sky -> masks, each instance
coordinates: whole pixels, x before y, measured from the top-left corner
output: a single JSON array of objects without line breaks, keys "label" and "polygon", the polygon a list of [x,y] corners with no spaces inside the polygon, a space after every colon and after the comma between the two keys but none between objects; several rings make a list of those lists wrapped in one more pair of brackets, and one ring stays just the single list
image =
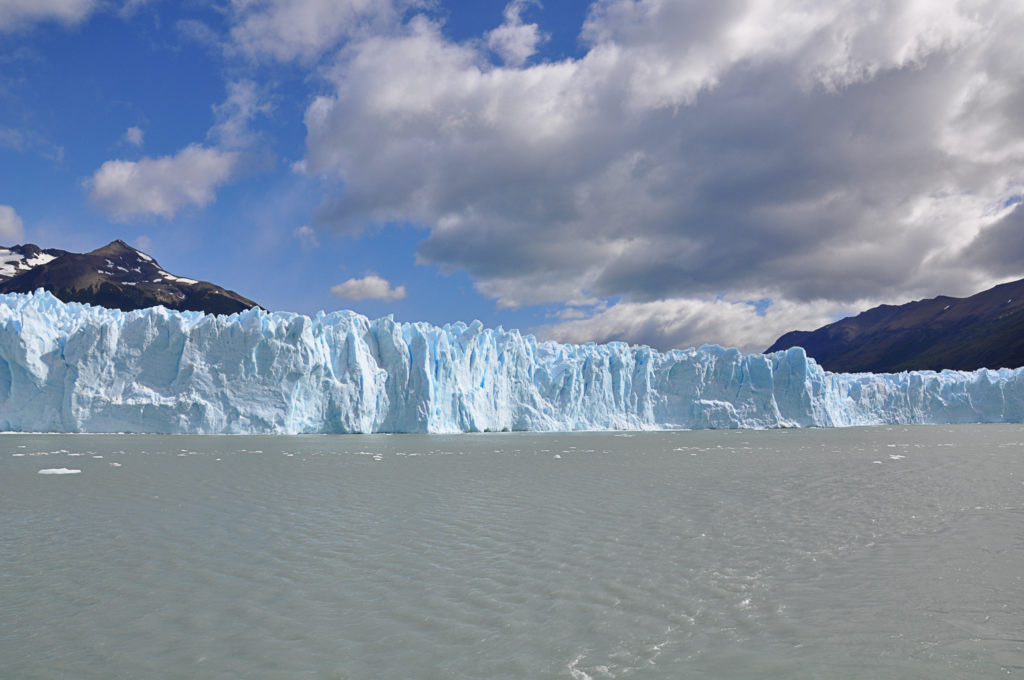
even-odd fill
[{"label": "sky", "polygon": [[1024,274],[1024,4],[1017,0],[543,0],[0,0],[0,241],[84,252],[121,238],[155,257],[168,272],[218,283],[273,309],[309,314],[340,309],[438,324],[473,319],[571,343],[621,340],[666,349],[718,344],[759,352],[788,330],[810,329],[871,307],[943,295],[965,296]]}]

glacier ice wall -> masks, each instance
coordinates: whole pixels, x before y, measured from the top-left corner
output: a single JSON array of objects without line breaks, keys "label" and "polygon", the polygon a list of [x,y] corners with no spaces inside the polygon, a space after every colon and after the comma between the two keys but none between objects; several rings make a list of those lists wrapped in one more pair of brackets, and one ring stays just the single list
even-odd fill
[{"label": "glacier ice wall", "polygon": [[486,329],[478,322],[444,326],[369,319],[351,312],[321,313],[313,317],[254,309],[228,317],[155,308],[126,312],[59,301],[48,293],[0,295],[0,431],[207,433],[455,432],[501,430],[566,430],[839,426],[888,423],[1017,422],[1024,420],[1024,369],[831,375],[797,348],[767,356],[713,346],[664,353],[621,343],[576,346],[537,341],[516,331]]}]

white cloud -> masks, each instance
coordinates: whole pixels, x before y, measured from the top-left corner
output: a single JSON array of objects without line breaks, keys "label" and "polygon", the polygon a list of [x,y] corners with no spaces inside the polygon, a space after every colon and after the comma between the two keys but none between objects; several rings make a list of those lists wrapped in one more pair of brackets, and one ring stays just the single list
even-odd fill
[{"label": "white cloud", "polygon": [[[227,100],[212,108],[216,121],[206,135],[216,143],[211,146],[190,144],[173,155],[135,161],[113,160],[105,162],[86,183],[92,200],[118,220],[150,215],[172,219],[181,209],[189,207],[204,207],[214,200],[217,189],[230,181],[240,167],[243,150],[255,143],[256,137],[248,126],[254,115],[269,113],[270,107],[261,97],[255,84],[249,81],[229,82]],[[131,143],[135,138],[141,145],[142,131],[138,128],[129,128],[124,139]]]},{"label": "white cloud", "polygon": [[152,245],[152,240],[149,236],[145,235],[141,235],[135,239],[134,244],[138,249],[144,252],[148,252]]},{"label": "white cloud", "polygon": [[153,1],[154,0],[122,0],[121,6],[119,10],[119,13],[122,18],[130,18],[143,6]]},{"label": "white cloud", "polygon": [[838,304],[829,302],[797,303],[786,302],[771,304],[760,315],[755,303],[721,299],[708,300],[679,298],[671,298],[650,302],[620,302],[583,319],[571,319],[534,330],[539,337],[568,343],[603,342],[619,340],[648,345],[661,349],[696,347],[703,344],[716,344],[752,352],[760,352],[770,346],[783,333],[796,329],[812,330],[851,312],[872,305],[872,301],[861,301],[859,306]]},{"label": "white cloud", "polygon": [[406,7],[427,4],[421,0],[232,0],[234,19],[231,35],[235,48],[252,57],[269,57],[283,61],[296,59],[311,60],[336,47],[343,40],[366,31],[383,32],[397,22]]},{"label": "white cloud", "polygon": [[535,53],[539,44],[544,41],[544,37],[537,24],[524,24],[520,15],[528,3],[527,0],[514,0],[506,6],[504,13],[504,24],[486,34],[488,47],[502,58],[506,65],[516,67],[520,66],[531,56]]},{"label": "white cloud", "polygon": [[144,133],[142,129],[136,126],[132,126],[127,129],[123,137],[123,141],[126,143],[136,147],[142,147],[144,140]]},{"label": "white cloud", "polygon": [[28,28],[35,24],[53,21],[69,25],[79,24],[95,11],[115,10],[123,17],[129,17],[141,6],[151,0],[123,0],[118,3],[105,0],[0,0],[0,33]]},{"label": "white cloud", "polygon": [[12,206],[6,205],[0,205],[0,238],[5,245],[13,245],[21,242],[24,238],[24,230],[22,221]]},{"label": "white cloud", "polygon": [[[422,263],[468,271],[480,291],[504,306],[620,299],[627,305],[601,315],[602,323],[629,327],[626,311],[641,315],[647,302],[689,300],[687,308],[722,313],[727,307],[694,306],[692,300],[740,299],[751,289],[784,305],[837,308],[865,300],[902,301],[913,297],[970,294],[1008,274],[962,253],[984,233],[990,233],[1008,199],[1024,191],[1024,85],[1016,66],[1024,61],[1024,4],[1010,0],[803,3],[792,0],[692,3],[658,0],[599,0],[582,29],[588,52],[579,59],[490,67],[483,43],[453,43],[421,16],[384,35],[356,35],[327,75],[334,88],[307,108],[307,172],[337,183],[314,217],[315,225],[354,235],[371,223],[413,221],[430,229],[417,254]],[[750,320],[746,333],[767,321],[739,306],[730,316]]]},{"label": "white cloud", "polygon": [[356,301],[368,300],[372,299],[376,300],[395,301],[406,297],[406,286],[399,286],[392,288],[390,282],[380,276],[371,273],[361,278],[352,278],[331,288],[331,294],[336,297]]},{"label": "white cloud", "polygon": [[227,101],[213,107],[217,123],[211,128],[208,136],[216,141],[221,148],[244,148],[254,143],[254,134],[250,128],[250,122],[257,115],[268,115],[272,110],[272,105],[262,96],[255,82],[248,80],[229,82]]},{"label": "white cloud", "polygon": [[70,24],[78,23],[91,13],[99,4],[96,0],[1,0],[0,5],[0,32],[19,29],[41,22],[54,21]]},{"label": "white cloud", "polygon": [[215,31],[210,25],[196,19],[183,19],[177,21],[174,26],[177,33],[186,39],[192,41],[201,46],[213,49],[219,51],[223,49],[222,36]]},{"label": "white cloud", "polygon": [[216,189],[230,180],[239,159],[238,153],[192,144],[173,155],[136,161],[112,160],[104,163],[88,182],[91,198],[114,217],[122,220],[138,216],[155,215],[170,219],[180,210],[187,207],[204,207],[214,199]]},{"label": "white cloud", "polygon": [[59,164],[64,160],[64,149],[45,136],[30,129],[0,127],[0,147],[8,148],[21,153],[32,152],[37,153],[44,158]]}]

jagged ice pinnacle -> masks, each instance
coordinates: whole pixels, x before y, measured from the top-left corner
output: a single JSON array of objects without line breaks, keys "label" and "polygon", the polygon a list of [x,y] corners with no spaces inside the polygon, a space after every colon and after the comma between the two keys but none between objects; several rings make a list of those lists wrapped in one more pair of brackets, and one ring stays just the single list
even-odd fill
[{"label": "jagged ice pinnacle", "polygon": [[764,356],[713,346],[664,353],[622,343],[577,346],[537,341],[516,331],[486,329],[478,322],[444,326],[368,319],[350,311],[311,316],[254,309],[228,317],[170,311],[162,307],[126,312],[60,301],[46,292],[0,295],[0,431],[200,433],[292,433],[534,431],[691,428],[755,428],[963,422],[1019,422],[1024,420],[1024,369],[831,375],[797,348]]}]

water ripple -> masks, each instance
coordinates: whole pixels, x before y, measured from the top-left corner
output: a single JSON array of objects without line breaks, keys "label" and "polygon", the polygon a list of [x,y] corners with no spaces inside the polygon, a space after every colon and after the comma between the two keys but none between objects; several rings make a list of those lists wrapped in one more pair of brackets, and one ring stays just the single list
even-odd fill
[{"label": "water ripple", "polygon": [[[469,436],[445,437],[75,437],[3,435],[0,452],[0,508],[3,518],[0,651],[10,678],[578,678],[1000,677],[1024,667],[1024,593],[1020,449],[1024,428],[1001,426],[811,431]],[[83,473],[56,480],[37,475],[41,459],[49,470],[71,465]]]}]

